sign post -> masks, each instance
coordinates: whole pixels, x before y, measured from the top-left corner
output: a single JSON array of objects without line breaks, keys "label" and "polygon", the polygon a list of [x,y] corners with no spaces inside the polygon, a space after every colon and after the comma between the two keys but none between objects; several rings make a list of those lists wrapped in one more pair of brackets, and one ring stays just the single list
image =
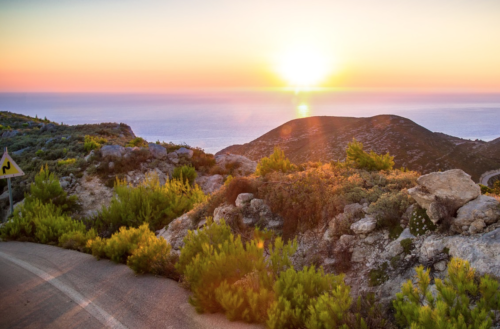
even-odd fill
[{"label": "sign post", "polygon": [[6,147],[3,155],[0,161],[0,179],[6,178],[8,183],[9,197],[11,214],[13,214],[13,200],[12,189],[11,178],[14,177],[21,176],[25,175],[21,169],[13,160],[9,155]]}]

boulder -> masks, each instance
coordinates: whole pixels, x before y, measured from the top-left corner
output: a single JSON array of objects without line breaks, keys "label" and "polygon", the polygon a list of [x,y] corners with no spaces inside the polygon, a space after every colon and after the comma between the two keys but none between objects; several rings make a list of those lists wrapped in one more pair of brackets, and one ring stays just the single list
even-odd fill
[{"label": "boulder", "polygon": [[450,256],[460,258],[469,261],[472,267],[476,269],[476,273],[480,275],[489,274],[500,278],[500,228],[480,236],[471,237],[461,236],[454,236],[446,238],[444,244],[449,250]]},{"label": "boulder", "polygon": [[194,151],[183,147],[182,147],[176,151],[175,152],[179,157],[183,157],[189,159],[191,159],[193,157]]},{"label": "boulder", "polygon": [[119,145],[104,145],[100,150],[102,158],[107,158],[112,157],[117,158],[121,158],[122,156],[125,152],[125,148]]},{"label": "boulder", "polygon": [[242,193],[238,195],[235,202],[236,207],[238,207],[240,208],[250,204],[250,202],[253,198],[254,200],[254,195],[251,193]]},{"label": "boulder", "polygon": [[93,157],[95,153],[94,150],[91,150],[89,154],[83,158],[85,159],[84,160],[87,162]]},{"label": "boulder", "polygon": [[13,155],[20,155],[26,151],[30,149],[30,147],[26,147],[26,148],[21,149],[17,151],[12,152]]},{"label": "boulder", "polygon": [[469,175],[459,169],[454,169],[443,172],[436,172],[421,176],[417,180],[418,185],[408,190],[409,193],[422,208],[426,209],[429,217],[433,223],[436,223],[445,216],[452,214],[459,208],[468,202],[476,198],[480,195],[480,189],[478,185],[473,182]]},{"label": "boulder", "polygon": [[149,150],[152,156],[157,159],[163,159],[167,157],[167,152],[166,148],[158,144],[153,143],[149,143],[148,146],[149,146]]},{"label": "boulder", "polygon": [[175,219],[167,226],[161,230],[159,232],[157,236],[158,238],[162,237],[170,243],[174,251],[180,252],[180,250],[184,245],[183,239],[187,235],[189,230],[193,229],[193,224],[190,217],[186,214],[185,214]]},{"label": "boulder", "polygon": [[49,124],[46,124],[42,127],[41,127],[40,131],[42,132],[47,131],[51,131],[55,129],[56,128],[55,124],[51,123],[47,123]]},{"label": "boulder", "polygon": [[2,133],[2,138],[9,138],[14,137],[19,134],[19,131],[17,130],[12,130],[10,131],[6,131]]},{"label": "boulder", "polygon": [[214,213],[213,218],[214,222],[218,222],[222,219],[223,219],[227,222],[231,222],[236,219],[240,217],[240,213],[238,208],[232,205],[231,205],[224,204],[214,210]]},{"label": "boulder", "polygon": [[180,160],[179,161],[179,157],[177,153],[175,152],[170,152],[172,153],[168,153],[167,158],[170,162],[174,164],[178,164]]},{"label": "boulder", "polygon": [[352,204],[346,205],[344,208],[344,214],[349,218],[355,220],[360,219],[364,216],[363,205],[362,205],[358,203],[354,203]]},{"label": "boulder", "polygon": [[215,160],[218,166],[224,169],[231,169],[233,176],[236,175],[245,176],[251,174],[255,172],[257,166],[257,162],[251,160],[241,155],[227,154],[216,155]]},{"label": "boulder", "polygon": [[203,191],[204,193],[209,194],[210,194],[220,189],[224,183],[224,178],[222,175],[216,174],[217,175],[205,176],[197,177],[195,181],[200,187]]},{"label": "boulder", "polygon": [[356,234],[367,234],[375,230],[377,222],[375,218],[367,216],[357,222],[353,223],[350,227],[352,231]]},{"label": "boulder", "polygon": [[495,198],[481,194],[479,197],[469,202],[459,209],[458,208],[457,216],[452,223],[454,230],[458,232],[462,232],[462,227],[470,226],[469,231],[472,233],[479,233],[488,225],[495,223],[500,219],[500,203]]},{"label": "boulder", "polygon": [[444,241],[446,240],[441,237],[437,236],[431,236],[426,238],[422,244],[420,248],[420,262],[425,263],[430,261],[436,256],[443,252],[445,245]]}]

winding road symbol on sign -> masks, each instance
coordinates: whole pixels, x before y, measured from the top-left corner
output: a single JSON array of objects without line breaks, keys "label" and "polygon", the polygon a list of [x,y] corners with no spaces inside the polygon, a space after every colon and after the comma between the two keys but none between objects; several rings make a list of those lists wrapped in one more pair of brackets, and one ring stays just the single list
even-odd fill
[{"label": "winding road symbol on sign", "polygon": [[7,161],[7,166],[3,166],[2,168],[3,174],[6,174],[6,170],[9,170],[11,168],[10,163],[10,161]]}]

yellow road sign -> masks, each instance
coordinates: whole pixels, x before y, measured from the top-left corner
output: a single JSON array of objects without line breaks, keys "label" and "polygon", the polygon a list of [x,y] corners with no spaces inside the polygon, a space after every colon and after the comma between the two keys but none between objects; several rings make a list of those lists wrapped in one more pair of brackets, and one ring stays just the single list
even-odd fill
[{"label": "yellow road sign", "polygon": [[7,178],[26,175],[24,173],[19,166],[15,163],[7,152],[4,152],[4,153],[0,161],[0,179]]}]

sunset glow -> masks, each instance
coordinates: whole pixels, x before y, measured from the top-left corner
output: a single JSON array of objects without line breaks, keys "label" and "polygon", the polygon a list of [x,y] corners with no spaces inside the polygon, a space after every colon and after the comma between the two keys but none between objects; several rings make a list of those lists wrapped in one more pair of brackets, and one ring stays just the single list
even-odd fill
[{"label": "sunset glow", "polygon": [[500,41],[500,2],[493,0],[458,0],[451,4],[446,1],[376,1],[360,0],[345,2],[318,0],[290,2],[285,0],[236,2],[227,0],[201,1],[161,1],[157,0],[131,1],[65,1],[3,0],[0,6],[0,91],[125,92],[161,92],[175,90],[216,89],[271,89],[305,87],[352,89],[459,90],[500,91]]}]

